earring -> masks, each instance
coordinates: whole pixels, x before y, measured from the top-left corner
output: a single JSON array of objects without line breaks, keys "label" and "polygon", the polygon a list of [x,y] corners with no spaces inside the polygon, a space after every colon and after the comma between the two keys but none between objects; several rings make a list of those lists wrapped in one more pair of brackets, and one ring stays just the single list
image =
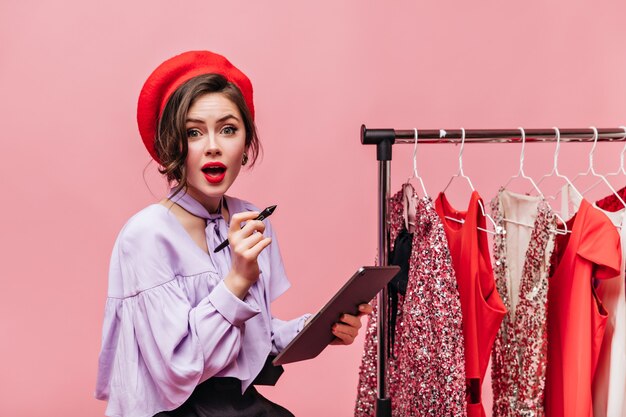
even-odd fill
[{"label": "earring", "polygon": [[244,151],[242,162],[242,166],[245,166],[247,164],[248,160],[247,152],[246,154]]}]

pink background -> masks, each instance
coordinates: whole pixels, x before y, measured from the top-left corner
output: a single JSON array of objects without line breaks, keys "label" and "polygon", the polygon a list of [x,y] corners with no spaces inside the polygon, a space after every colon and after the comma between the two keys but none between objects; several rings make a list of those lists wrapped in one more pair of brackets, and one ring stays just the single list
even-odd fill
[{"label": "pink background", "polygon": [[[57,2],[4,0],[0,4],[0,112],[2,123],[1,175],[3,187],[0,251],[3,270],[0,291],[0,416],[100,416],[105,405],[93,398],[109,257],[116,234],[131,215],[162,197],[166,188],[139,139],[135,119],[136,99],[144,79],[162,60],[188,49],[210,49],[225,55],[252,78],[255,89],[257,120],[266,156],[254,170],[241,175],[229,193],[261,205],[278,204],[279,208],[272,220],[279,235],[286,267],[294,286],[273,306],[277,316],[287,318],[318,309],[359,265],[373,263],[376,250],[376,165],[374,148],[359,144],[359,125],[390,128],[481,128],[617,126],[626,123],[625,3],[569,1],[539,2],[449,2],[387,1],[259,2],[161,1]],[[277,387],[262,390],[268,397],[292,410],[297,416],[352,416],[363,336],[351,347],[331,347],[315,360],[290,365]],[[486,200],[517,170],[518,146],[477,145],[466,148],[465,168]],[[441,145],[419,147],[419,164],[430,193],[438,192],[456,170],[458,147]],[[571,174],[586,169],[589,144],[565,144],[562,149],[561,170]],[[527,170],[535,178],[551,170],[552,145],[528,145]],[[392,192],[410,175],[411,147],[394,146]],[[616,171],[620,144],[599,144],[597,156],[598,171]],[[470,193],[462,184],[451,190],[451,200],[461,208]],[[599,187],[595,196],[607,193]]]}]

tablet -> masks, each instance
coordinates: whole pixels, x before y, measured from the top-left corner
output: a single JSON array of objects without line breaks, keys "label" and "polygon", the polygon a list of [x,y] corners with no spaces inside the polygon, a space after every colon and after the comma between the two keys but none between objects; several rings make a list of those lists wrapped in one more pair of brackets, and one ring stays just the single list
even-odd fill
[{"label": "tablet", "polygon": [[400,270],[400,266],[362,266],[332,298],[307,324],[273,361],[273,365],[280,365],[313,358],[319,355],[323,350],[335,337],[332,332],[332,325],[339,321],[340,316],[345,313],[357,315],[359,304],[370,302],[373,298]]}]

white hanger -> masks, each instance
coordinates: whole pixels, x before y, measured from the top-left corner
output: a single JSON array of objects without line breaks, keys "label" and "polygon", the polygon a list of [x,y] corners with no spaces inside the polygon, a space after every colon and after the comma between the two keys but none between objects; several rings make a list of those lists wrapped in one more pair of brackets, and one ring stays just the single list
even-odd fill
[{"label": "white hanger", "polygon": [[[583,197],[582,195],[566,175],[561,174],[558,170],[558,159],[560,148],[560,131],[557,127],[553,127],[555,134],[557,142],[553,159],[554,163],[553,168],[551,172],[541,177],[537,184],[538,186],[546,178],[553,176],[564,179],[571,189],[582,199]],[[558,194],[561,192],[560,189],[550,198],[554,200]]]},{"label": "white hanger", "polygon": [[[554,160],[553,170],[549,173],[541,177],[537,184],[539,184],[546,178],[552,176],[564,179],[569,187],[569,189],[575,192],[578,197],[582,200],[583,196],[566,175],[561,174],[558,170],[558,159],[560,148],[560,131],[558,127],[552,127],[555,131],[555,135],[557,142],[556,146],[553,160]],[[563,225],[565,229],[560,233],[564,234],[567,233],[571,233],[571,230],[568,230],[566,222],[563,219],[555,210],[554,212],[555,217],[560,220]],[[561,189],[559,189],[553,197],[549,197],[554,200],[561,193]]]},{"label": "white hanger", "polygon": [[[415,137],[413,156],[413,167],[412,176],[410,176],[402,187],[403,193],[404,216],[405,226],[408,231],[412,233],[416,226],[416,221],[415,217],[416,213],[416,207],[419,196],[411,183],[411,179],[417,179],[419,182],[424,193],[424,197],[428,196],[423,180],[417,171],[417,154],[418,132],[414,127]],[[407,187],[410,187],[410,195],[407,195]]]},{"label": "white hanger", "polygon": [[530,182],[534,189],[540,197],[544,198],[543,194],[534,181],[531,177],[526,175],[524,171],[524,164],[525,150],[526,136],[525,131],[522,127],[518,127],[521,133],[522,145],[520,156],[519,170],[517,174],[513,175],[509,180],[504,186],[505,189],[510,183],[513,179],[518,178],[526,179]]},{"label": "white hanger", "polygon": [[414,128],[414,138],[415,138],[413,154],[413,172],[412,176],[407,179],[406,183],[410,183],[411,179],[417,179],[420,184],[424,194],[424,197],[428,196],[424,183],[421,177],[418,173],[417,168],[417,152],[418,136],[418,132],[416,128]]},{"label": "white hanger", "polygon": [[[594,162],[593,158],[598,139],[598,132],[597,128],[592,126],[591,128],[594,132],[594,142],[591,150],[589,154],[589,166],[587,172],[578,174],[574,180],[577,178],[591,174],[591,175],[601,179],[599,182],[604,182],[606,185],[615,196],[625,209],[626,208],[626,204],[617,192],[611,185],[607,179],[602,175],[595,172],[594,166]],[[596,183],[583,192],[583,194],[593,188],[596,185]]]},{"label": "white hanger", "polygon": [[[461,147],[459,153],[459,169],[457,174],[453,175],[448,183],[445,187],[442,192],[444,193],[450,185],[453,182],[454,178],[462,178],[466,180],[470,187],[473,193],[475,189],[469,177],[464,173],[463,168],[463,160],[462,158],[464,149],[465,139],[465,129],[461,128],[462,135],[461,140]],[[497,234],[501,233],[503,229],[495,223],[492,217],[487,214],[481,201],[478,200],[482,215],[489,220],[489,222],[494,226],[494,231],[490,231],[490,230],[479,227],[476,229],[492,234]],[[445,218],[462,224],[465,223],[465,219],[457,219],[449,216],[445,216]]]},{"label": "white hanger", "polygon": [[[620,154],[620,162],[618,170],[605,175],[605,177],[615,177],[621,174],[626,175],[626,171],[624,169],[624,152],[626,152],[626,147],[625,145]],[[583,194],[588,192],[595,188],[602,183],[602,180],[598,180],[597,182],[593,184],[583,191]],[[624,132],[624,137],[621,139],[626,139],[626,126],[620,126]]]},{"label": "white hanger", "polygon": [[[615,172],[606,174],[607,178],[609,176],[617,176],[621,174],[626,175],[626,170],[624,164],[624,155],[626,152],[626,145],[625,145],[622,150],[620,154],[620,165],[619,169]],[[626,140],[626,126],[620,126],[620,128],[624,130],[625,136],[621,139]]]},{"label": "white hanger", "polygon": [[[531,177],[526,175],[524,171],[524,164],[525,150],[526,136],[525,131],[522,127],[518,127],[521,133],[522,145],[520,156],[520,162],[519,169],[518,173],[512,176],[509,180],[502,188],[506,188],[511,181],[516,178],[521,178],[526,179],[530,182],[538,196],[545,200],[544,195],[537,185]],[[568,233],[567,227],[564,220],[556,213],[553,214],[566,226],[564,230],[556,228],[551,230],[549,231],[557,234],[564,234]],[[530,228],[534,228],[534,225],[519,222],[505,218],[501,219],[506,222]],[[558,153],[558,147],[557,150]]]},{"label": "white hanger", "polygon": [[593,142],[592,147],[588,155],[589,165],[587,170],[583,172],[578,173],[572,180],[572,182],[574,182],[578,179],[582,177],[587,176],[592,173],[593,169],[593,157],[597,143],[598,136],[597,133],[597,129],[594,127],[589,127],[594,131]]},{"label": "white hanger", "polygon": [[465,129],[461,127],[462,134],[461,141],[461,145],[459,153],[459,169],[457,173],[452,176],[446,186],[444,187],[443,192],[445,192],[452,182],[453,182],[454,178],[462,178],[466,180],[470,187],[472,191],[475,191],[474,187],[469,177],[465,175],[463,168],[463,155],[465,140]]}]

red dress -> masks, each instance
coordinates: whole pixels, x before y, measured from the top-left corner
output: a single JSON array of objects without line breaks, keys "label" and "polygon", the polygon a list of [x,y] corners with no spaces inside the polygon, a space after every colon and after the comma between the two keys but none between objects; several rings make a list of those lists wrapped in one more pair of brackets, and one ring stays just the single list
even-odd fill
[{"label": "red dress", "polygon": [[[623,204],[618,200],[614,193],[607,196],[596,202],[597,207],[606,211],[616,212],[624,208]],[[619,189],[617,193],[623,201],[626,199],[626,187]]]},{"label": "red dress", "polygon": [[[478,230],[478,227],[486,228],[486,221],[479,205],[480,197],[475,190],[471,196],[467,212],[456,211],[450,204],[443,193],[439,194],[435,204],[437,212],[442,220],[449,245],[458,286],[463,318],[467,404],[467,413],[469,417],[485,417],[485,412],[481,401],[482,382],[485,375],[494,341],[502,320],[506,313],[506,309],[500,296],[497,291],[489,252],[486,232]],[[460,223],[445,217],[450,217],[465,221]]]},{"label": "red dress", "polygon": [[566,223],[571,234],[557,236],[555,251],[556,257],[552,263],[553,271],[549,280],[548,301],[548,358],[546,376],[545,411],[547,417],[592,417],[592,383],[606,325],[607,314],[593,291],[593,279],[608,279],[619,275],[621,260],[620,237],[615,227],[606,215],[583,199],[579,211]]}]

